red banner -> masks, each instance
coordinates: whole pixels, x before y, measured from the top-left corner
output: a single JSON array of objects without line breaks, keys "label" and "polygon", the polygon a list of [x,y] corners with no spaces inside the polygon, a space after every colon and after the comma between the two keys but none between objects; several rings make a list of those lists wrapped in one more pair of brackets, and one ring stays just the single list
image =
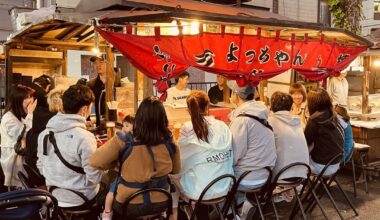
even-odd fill
[{"label": "red banner", "polygon": [[256,84],[261,80],[270,78],[292,68],[311,80],[320,80],[331,74],[335,74],[342,70],[362,52],[368,47],[364,46],[341,46],[334,42],[330,43],[323,41],[323,37],[319,40],[294,40],[287,40],[276,38],[269,38],[256,35],[203,33],[198,35],[170,36],[141,36],[105,31],[97,29],[102,36],[113,45],[138,69],[149,77],[158,80],[158,88],[162,91],[166,90],[166,81],[177,76],[191,66],[213,73],[223,75],[230,79],[235,79],[241,85]]}]

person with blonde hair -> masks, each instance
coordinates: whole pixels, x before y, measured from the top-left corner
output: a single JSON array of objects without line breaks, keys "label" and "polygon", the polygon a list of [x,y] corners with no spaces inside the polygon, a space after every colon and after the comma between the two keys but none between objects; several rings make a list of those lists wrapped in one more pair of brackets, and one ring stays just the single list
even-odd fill
[{"label": "person with blonde hair", "polygon": [[62,87],[56,87],[55,89],[51,90],[47,96],[47,100],[49,107],[49,111],[54,113],[61,112],[62,112],[63,109],[62,96],[64,92],[64,88]]},{"label": "person with blonde hair", "polygon": [[300,83],[295,83],[290,86],[289,90],[289,94],[291,95],[293,100],[293,104],[291,109],[291,113],[295,115],[298,115],[301,119],[301,124],[303,129],[305,129],[307,122],[308,118],[310,117],[306,98],[307,98],[305,86]]}]

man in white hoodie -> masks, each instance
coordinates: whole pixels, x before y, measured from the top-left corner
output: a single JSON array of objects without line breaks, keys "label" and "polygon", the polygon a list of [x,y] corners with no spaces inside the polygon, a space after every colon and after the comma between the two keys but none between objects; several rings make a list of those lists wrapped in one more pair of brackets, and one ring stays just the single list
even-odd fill
[{"label": "man in white hoodie", "polygon": [[231,122],[230,127],[232,135],[232,144],[234,159],[233,167],[235,175],[237,178],[246,171],[252,171],[241,183],[240,187],[248,188],[255,188],[262,185],[266,182],[269,173],[263,168],[268,167],[272,168],[275,166],[276,158],[276,153],[274,136],[271,128],[267,121],[268,117],[268,112],[266,106],[252,99],[256,90],[252,86],[240,87],[237,85],[235,81],[229,81],[227,84],[232,91],[231,101],[238,106],[234,111],[230,113],[229,118]]},{"label": "man in white hoodie", "polygon": [[[64,113],[59,113],[50,119],[45,130],[38,136],[37,166],[41,174],[45,177],[47,187],[55,186],[61,188],[70,189],[80,192],[90,200],[93,200],[97,194],[100,181],[102,176],[100,171],[94,168],[89,165],[89,157],[96,149],[96,140],[93,134],[86,130],[86,119],[90,114],[92,102],[94,101],[94,96],[89,87],[81,85],[74,85],[65,91],[62,98]],[[57,191],[56,196],[60,207],[74,207],[82,204],[83,200],[67,191]],[[76,169],[71,168],[61,160],[62,158],[69,164]],[[55,138],[56,146],[53,143]],[[59,154],[55,149],[59,149]]]}]

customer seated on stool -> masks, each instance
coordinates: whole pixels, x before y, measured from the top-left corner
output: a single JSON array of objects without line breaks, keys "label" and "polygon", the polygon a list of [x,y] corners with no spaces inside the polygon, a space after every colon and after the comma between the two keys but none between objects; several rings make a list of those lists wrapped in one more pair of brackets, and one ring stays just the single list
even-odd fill
[{"label": "customer seated on stool", "polygon": [[[180,174],[172,177],[177,187],[177,192],[173,195],[174,217],[176,217],[176,211],[179,195],[185,200],[197,200],[204,189],[211,181],[220,176],[226,174],[233,174],[232,163],[233,163],[231,142],[232,138],[231,133],[228,127],[224,122],[217,120],[212,116],[208,116],[209,105],[210,105],[208,96],[204,91],[194,90],[190,94],[186,99],[189,113],[191,117],[191,121],[185,122],[180,131],[180,136],[178,141],[181,151],[181,156],[182,166]],[[230,187],[230,179],[221,181],[216,186],[209,189],[204,198],[206,200],[217,198],[226,195]]]},{"label": "customer seated on stool", "polygon": [[[338,154],[343,153],[344,139],[344,130],[340,124],[338,118],[334,113],[331,99],[328,93],[323,88],[315,88],[310,90],[307,96],[307,100],[310,117],[308,121],[304,132],[310,152],[310,166],[313,173],[319,174],[329,161]],[[330,175],[335,173],[339,168],[340,160],[338,159],[326,169],[325,175]]]},{"label": "customer seated on stool", "polygon": [[[172,142],[172,136],[168,126],[168,121],[166,113],[162,103],[159,98],[151,96],[144,99],[137,110],[133,127],[133,133],[127,133],[117,132],[115,136],[94,152],[89,161],[92,166],[102,170],[113,169],[118,162],[122,164],[115,190],[115,197],[113,201],[113,211],[114,219],[120,219],[124,214],[131,218],[143,215],[156,210],[162,210],[162,206],[166,204],[166,201],[162,194],[157,192],[152,192],[150,198],[150,203],[145,202],[141,197],[138,197],[125,208],[124,203],[129,196],[145,187],[152,188],[159,188],[169,190],[168,173],[175,174],[179,172],[180,168],[180,152],[178,146]],[[129,154],[121,161],[128,149],[130,149]]]},{"label": "customer seated on stool", "polygon": [[335,105],[334,109],[337,114],[339,121],[341,125],[344,129],[344,135],[345,133],[344,139],[343,158],[342,160],[344,164],[345,163],[351,159],[353,151],[354,143],[352,128],[350,121],[350,117],[348,113],[346,108],[340,105]]},{"label": "customer seated on stool", "polygon": [[[279,171],[288,165],[299,162],[309,164],[309,154],[307,145],[302,126],[300,117],[291,113],[291,110],[293,102],[291,95],[281,92],[274,92],[271,97],[271,109],[273,113],[270,115],[268,120],[273,128],[275,140],[277,158],[275,166],[273,170],[273,177],[276,176]],[[306,167],[296,166],[283,173],[279,178],[279,181],[286,181],[286,179],[291,178],[298,177],[306,179],[307,177],[307,172]],[[282,194],[286,198],[292,199],[292,195],[293,191],[285,191],[290,193]]]}]

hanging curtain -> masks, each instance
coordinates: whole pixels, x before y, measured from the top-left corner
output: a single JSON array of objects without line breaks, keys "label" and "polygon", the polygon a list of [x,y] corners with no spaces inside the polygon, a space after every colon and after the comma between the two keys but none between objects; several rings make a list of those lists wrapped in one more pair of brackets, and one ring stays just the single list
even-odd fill
[{"label": "hanging curtain", "polygon": [[167,88],[167,81],[177,76],[190,67],[195,67],[205,71],[226,76],[227,78],[236,80],[240,86],[248,84],[255,85],[261,80],[268,79],[292,68],[310,80],[320,80],[330,75],[335,75],[345,68],[362,52],[367,49],[367,46],[348,46],[340,45],[335,42],[325,42],[322,34],[321,39],[315,40],[308,39],[296,40],[294,35],[289,40],[279,39],[279,34],[271,38],[258,35],[244,35],[244,27],[240,27],[240,34],[218,33],[201,33],[197,35],[162,36],[142,36],[106,31],[96,28],[102,37],[114,46],[138,69],[149,77],[158,81],[156,85],[160,92],[164,92]]}]

